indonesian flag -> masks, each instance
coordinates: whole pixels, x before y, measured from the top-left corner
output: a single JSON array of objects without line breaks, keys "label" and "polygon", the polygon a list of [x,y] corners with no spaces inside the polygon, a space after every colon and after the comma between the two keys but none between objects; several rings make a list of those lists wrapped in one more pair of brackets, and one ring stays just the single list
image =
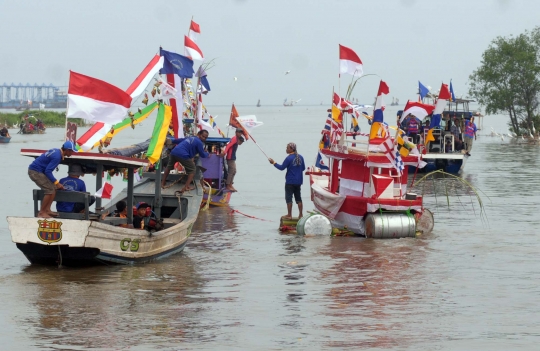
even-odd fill
[{"label": "indonesian flag", "polygon": [[351,49],[345,46],[339,45],[340,72],[341,73],[347,73],[358,77],[362,76],[363,72],[363,66],[362,62],[356,53]]},{"label": "indonesian flag", "polygon": [[[134,100],[143,93],[152,80],[152,79],[159,71],[163,66],[164,58],[156,54],[144,69],[127,89],[126,93],[130,95],[133,101]],[[110,131],[111,128],[114,123],[109,123],[97,122],[83,135],[77,140],[77,144],[85,151],[89,150]]]},{"label": "indonesian flag", "polygon": [[197,41],[198,37],[200,34],[200,28],[199,24],[198,24],[192,20],[191,21],[190,28],[188,34],[188,36],[191,40],[196,41]]},{"label": "indonesian flag", "polygon": [[185,36],[185,41],[184,43],[186,52],[188,56],[192,59],[201,60],[204,58],[203,54],[201,50],[195,42],[187,36]]},{"label": "indonesian flag", "polygon": [[435,106],[427,104],[419,103],[421,102],[408,101],[405,107],[399,122],[401,124],[407,115],[411,114],[420,119],[422,119],[434,111]]},{"label": "indonesian flag", "polygon": [[87,120],[112,124],[119,122],[126,116],[132,100],[131,96],[122,90],[106,82],[94,78],[70,71],[70,78],[68,92],[68,108],[66,117],[77,118],[83,118]]},{"label": "indonesian flag", "polygon": [[105,183],[102,188],[99,189],[95,194],[96,197],[99,197],[105,199],[110,199],[112,194],[113,186],[109,182],[105,182]]}]

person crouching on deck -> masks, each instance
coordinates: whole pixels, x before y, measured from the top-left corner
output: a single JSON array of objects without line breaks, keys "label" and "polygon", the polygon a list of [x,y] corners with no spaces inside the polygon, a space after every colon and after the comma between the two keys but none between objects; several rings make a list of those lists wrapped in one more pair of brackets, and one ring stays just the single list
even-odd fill
[{"label": "person crouching on deck", "polygon": [[197,133],[197,136],[193,136],[186,138],[171,139],[172,144],[177,144],[170,154],[167,166],[164,172],[161,187],[165,188],[167,178],[171,170],[176,162],[179,162],[184,168],[188,177],[184,186],[180,191],[183,192],[195,189],[190,185],[194,178],[196,169],[194,158],[197,153],[203,158],[209,157],[209,153],[204,150],[204,144],[209,134],[207,130],[202,130]]},{"label": "person crouching on deck", "polygon": [[28,174],[31,180],[35,182],[44,192],[44,197],[41,203],[41,207],[37,216],[41,218],[46,218],[57,217],[59,213],[51,211],[51,207],[57,189],[64,189],[63,185],[53,176],[52,171],[56,169],[59,164],[64,157],[70,157],[73,152],[77,152],[72,141],[66,141],[60,149],[54,148],[49,150],[34,160],[30,165],[28,169]]},{"label": "person crouching on deck", "polygon": [[244,142],[243,131],[241,128],[237,128],[235,134],[228,143],[223,151],[220,155],[220,157],[226,156],[227,168],[228,172],[226,182],[226,189],[232,192],[238,191],[233,187],[233,183],[236,172],[236,153],[238,146]]},{"label": "person crouching on deck", "polygon": [[288,155],[285,159],[282,165],[277,164],[272,158],[269,158],[269,162],[276,168],[280,170],[287,169],[286,175],[285,192],[285,196],[288,212],[285,218],[292,218],[292,198],[293,194],[296,202],[299,210],[299,218],[303,217],[303,206],[301,196],[301,186],[303,183],[303,172],[305,169],[305,165],[303,157],[297,152],[296,144],[291,142],[292,143],[287,144],[286,151]]},{"label": "person crouching on deck", "polygon": [[[80,164],[70,164],[68,167],[68,177],[62,178],[59,182],[63,186],[65,191],[86,192],[86,186],[84,181],[80,177],[84,175],[83,169]],[[76,213],[80,213],[85,211],[85,203],[63,202],[57,202],[56,207],[58,212]],[[95,201],[95,196],[91,196],[89,202],[89,206],[93,205]]]}]

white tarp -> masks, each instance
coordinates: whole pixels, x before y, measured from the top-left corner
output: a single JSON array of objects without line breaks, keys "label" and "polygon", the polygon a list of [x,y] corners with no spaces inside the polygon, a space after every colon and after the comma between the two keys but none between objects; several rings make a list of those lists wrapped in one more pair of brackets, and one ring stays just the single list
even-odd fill
[{"label": "white tarp", "polygon": [[313,193],[313,200],[318,210],[324,214],[332,219],[337,215],[342,205],[346,198],[345,196],[331,193],[315,183],[311,186]]}]

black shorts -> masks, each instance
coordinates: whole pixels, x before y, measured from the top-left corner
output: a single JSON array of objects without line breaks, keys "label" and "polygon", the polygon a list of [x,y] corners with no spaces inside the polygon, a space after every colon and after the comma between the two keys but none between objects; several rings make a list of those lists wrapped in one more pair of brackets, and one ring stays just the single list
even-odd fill
[{"label": "black shorts", "polygon": [[297,185],[285,184],[285,195],[286,203],[292,203],[292,198],[294,194],[295,202],[298,203],[302,202],[301,195],[301,185]]}]

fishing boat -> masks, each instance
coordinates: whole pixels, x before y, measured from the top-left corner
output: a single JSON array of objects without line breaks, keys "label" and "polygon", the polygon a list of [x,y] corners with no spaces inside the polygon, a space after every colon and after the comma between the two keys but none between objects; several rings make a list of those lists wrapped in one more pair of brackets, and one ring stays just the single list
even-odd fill
[{"label": "fishing boat", "polygon": [[[82,213],[59,213],[59,217],[47,219],[36,218],[40,202],[44,195],[42,190],[33,190],[33,215],[22,217],[8,216],[7,219],[11,233],[12,240],[32,264],[79,266],[99,264],[126,264],[143,263],[162,258],[182,251],[191,233],[192,226],[197,218],[203,195],[203,190],[199,183],[202,176],[201,169],[197,167],[194,183],[195,189],[183,193],[179,191],[183,186],[184,178],[182,174],[170,174],[167,181],[173,181],[165,189],[161,188],[161,162],[155,171],[142,173],[142,182],[134,183],[134,172],[141,167],[146,168],[150,165],[147,160],[124,156],[128,150],[113,151],[112,153],[102,154],[79,152],[63,160],[61,164],[80,164],[87,174],[96,174],[96,189],[100,189],[102,185],[102,172],[123,172],[127,178],[127,187],[106,206],[102,209],[100,197],[96,199],[96,213],[89,212],[90,193],[58,191],[54,201],[77,202],[83,203],[85,207]],[[128,209],[132,209],[135,204],[143,202],[151,205],[152,210],[144,219],[147,229],[135,229],[119,226],[133,224],[134,211],[128,211],[127,218],[121,218],[106,216],[112,213],[116,203],[122,200],[126,201]],[[36,158],[46,150],[22,149],[20,154]]]},{"label": "fishing boat", "polygon": [[298,103],[301,99],[297,100],[286,101],[288,100],[286,98],[283,103],[283,106],[289,107],[294,106],[294,104]]},{"label": "fishing boat", "polygon": [[390,105],[392,106],[396,106],[399,105],[399,100],[398,98],[394,98],[393,96],[392,101]]},{"label": "fishing boat", "polygon": [[11,137],[4,136],[0,136],[0,143],[9,143],[11,139]]},{"label": "fishing boat", "polygon": [[257,103],[256,107],[260,107],[261,106],[260,99],[259,99]]},{"label": "fishing boat", "polygon": [[[368,151],[368,142],[358,138],[354,140],[344,140],[341,145],[337,145],[319,151],[329,159],[329,170],[322,170],[314,166],[306,172],[310,176],[311,199],[316,209],[330,219],[333,227],[341,230],[370,238],[393,238],[414,237],[420,232],[427,234],[433,229],[433,217],[431,212],[423,206],[423,197],[408,191],[408,172],[407,167],[400,173],[395,170],[394,166],[383,152]],[[402,158],[405,165],[418,165],[420,158],[416,155],[410,155]]]},{"label": "fishing boat", "polygon": [[[210,157],[201,160],[203,171],[204,171],[203,176],[206,186],[204,190],[203,203],[209,202],[209,205],[216,206],[227,206],[230,201],[232,193],[226,189],[225,181],[227,177],[225,166],[224,158],[218,157]],[[206,144],[208,152],[216,155],[220,154],[230,140],[230,138],[209,137],[206,141]]]}]

